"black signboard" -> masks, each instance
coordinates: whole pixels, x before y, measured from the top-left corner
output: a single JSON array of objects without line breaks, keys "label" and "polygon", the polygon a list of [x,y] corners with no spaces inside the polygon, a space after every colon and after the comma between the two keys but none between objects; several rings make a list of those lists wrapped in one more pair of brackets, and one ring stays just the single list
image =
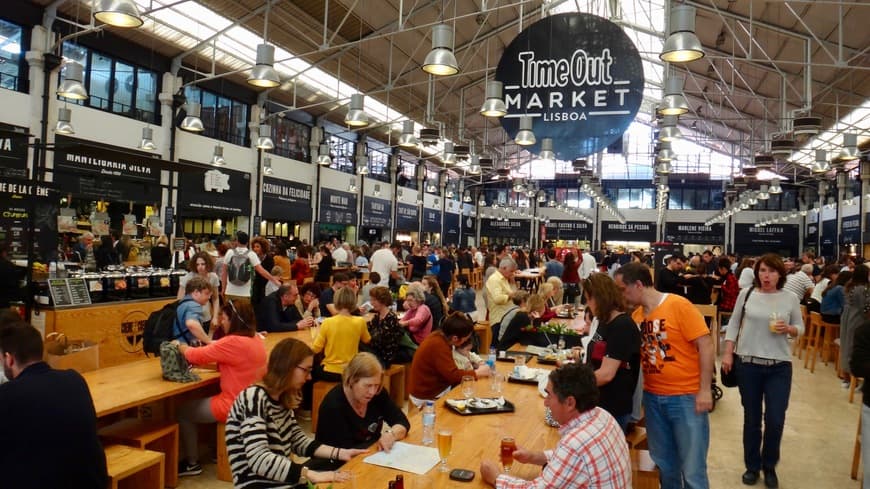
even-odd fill
[{"label": "black signboard", "polygon": [[27,178],[27,147],[29,130],[26,128],[0,124],[0,178],[17,178],[22,179]]},{"label": "black signboard", "polygon": [[29,250],[33,252],[33,258],[45,262],[56,259],[58,232],[57,224],[58,205],[55,193],[51,187],[23,180],[0,181],[0,242],[7,244],[10,259],[27,260]]},{"label": "black signboard", "polygon": [[807,231],[805,237],[805,247],[811,247],[815,248],[818,244],[818,237],[819,227],[818,223],[808,223],[807,227]]},{"label": "black signboard", "polygon": [[440,210],[425,208],[423,210],[423,217],[422,230],[423,232],[438,233],[442,233],[442,214]]},{"label": "black signboard", "polygon": [[74,278],[70,279],[48,279],[49,290],[55,307],[92,304],[85,280],[81,278]]},{"label": "black signboard", "polygon": [[396,222],[396,230],[417,232],[419,228],[419,206],[411,204],[397,203]]},{"label": "black signboard", "polygon": [[164,231],[167,236],[172,235],[174,219],[174,208],[170,206],[165,207],[164,224]]},{"label": "black signboard", "polygon": [[739,223],[735,225],[734,238],[734,250],[737,254],[760,255],[769,252],[778,253],[782,256],[798,256],[798,240],[799,230],[797,224],[779,224],[759,227],[746,223]]},{"label": "black signboard", "polygon": [[249,216],[251,212],[250,186],[251,178],[251,173],[224,168],[188,167],[179,172],[179,188],[183,190],[178,193],[178,202],[179,212],[187,216],[196,216],[221,217],[230,215],[235,216]]},{"label": "black signboard", "polygon": [[89,146],[74,138],[57,136],[54,152],[53,179],[59,190],[82,196],[116,201],[120,200],[147,203],[160,202],[162,194],[160,184],[161,170],[161,162],[155,158],[130,152],[117,151],[105,148]]},{"label": "black signboard", "polygon": [[725,225],[721,223],[714,224],[710,226],[706,226],[701,223],[693,223],[671,222],[665,224],[665,230],[664,241],[675,243],[690,244],[715,245],[724,245],[725,236]]},{"label": "black signboard", "polygon": [[312,185],[269,177],[263,177],[262,204],[262,217],[267,220],[286,221],[300,221],[307,222],[311,221],[311,215]]},{"label": "black signboard", "polygon": [[460,217],[462,229],[462,235],[474,237],[476,229],[475,231],[476,218],[466,215]]},{"label": "black signboard", "polygon": [[444,214],[443,223],[443,229],[442,240],[443,244],[450,244],[459,245],[460,222],[461,216],[460,214],[454,214],[449,212]]},{"label": "black signboard", "polygon": [[611,241],[651,242],[656,241],[657,225],[653,222],[635,222],[629,221],[623,224],[615,221],[602,221],[602,233],[601,240],[606,242]]},{"label": "black signboard", "polygon": [[854,215],[855,216],[843,217],[842,220],[840,236],[841,244],[845,245],[856,244],[860,244],[860,225],[861,227],[860,216]]},{"label": "black signboard", "polygon": [[822,231],[820,247],[820,253],[822,256],[835,257],[839,254],[837,252],[838,236],[837,219],[833,219],[822,221],[821,231]]},{"label": "black signboard", "polygon": [[500,221],[496,219],[482,219],[480,222],[480,234],[481,238],[488,237],[514,237],[523,242],[528,241],[531,230],[531,225],[529,220],[514,220]]},{"label": "black signboard", "polygon": [[371,197],[364,197],[363,202],[362,225],[382,229],[390,228],[392,223],[392,206],[390,201],[388,200]]},{"label": "black signboard", "polygon": [[324,223],[330,223],[348,225],[356,225],[357,221],[357,194],[329,189],[321,187],[320,208],[319,220]]},{"label": "black signboard", "polygon": [[592,225],[584,221],[564,220],[552,220],[544,224],[545,239],[550,240],[571,240],[575,241],[592,239]]},{"label": "black signboard", "polygon": [[[533,129],[539,145],[542,138],[552,138],[556,155],[561,159],[569,160],[601,151],[622,136],[638,111],[643,97],[644,75],[641,57],[636,47],[622,27],[604,18],[585,13],[567,13],[548,16],[531,25],[519,34],[504,51],[497,68],[496,79],[503,83],[504,97],[508,113],[500,122],[512,139],[518,131],[518,117],[525,115],[533,117]],[[536,145],[529,150],[535,154],[539,149]]]}]

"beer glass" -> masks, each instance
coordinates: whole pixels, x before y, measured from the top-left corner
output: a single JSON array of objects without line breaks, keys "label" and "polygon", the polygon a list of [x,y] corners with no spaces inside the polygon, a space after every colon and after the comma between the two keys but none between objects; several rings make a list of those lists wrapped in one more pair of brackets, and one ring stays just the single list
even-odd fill
[{"label": "beer glass", "polygon": [[513,463],[513,454],[517,447],[514,439],[510,437],[505,437],[501,439],[500,452],[500,459],[506,473],[509,473]]},{"label": "beer glass", "polygon": [[452,448],[452,431],[445,429],[440,429],[437,434],[437,443],[440,460],[440,466],[439,470],[442,472],[450,472],[446,459],[450,455]]}]

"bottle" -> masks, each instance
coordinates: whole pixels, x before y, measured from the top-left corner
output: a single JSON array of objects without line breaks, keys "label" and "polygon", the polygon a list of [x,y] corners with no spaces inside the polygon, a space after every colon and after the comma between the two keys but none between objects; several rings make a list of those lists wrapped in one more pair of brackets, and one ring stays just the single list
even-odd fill
[{"label": "bottle", "polygon": [[422,418],[423,420],[423,426],[422,441],[423,445],[430,446],[434,443],[435,427],[435,416],[434,401],[425,401]]},{"label": "bottle", "polygon": [[403,475],[400,474],[396,476],[395,483],[395,489],[404,489],[404,482]]},{"label": "bottle", "polygon": [[494,369],[495,368],[496,358],[496,354],[494,351],[490,350],[486,363],[490,368],[490,369]]}]

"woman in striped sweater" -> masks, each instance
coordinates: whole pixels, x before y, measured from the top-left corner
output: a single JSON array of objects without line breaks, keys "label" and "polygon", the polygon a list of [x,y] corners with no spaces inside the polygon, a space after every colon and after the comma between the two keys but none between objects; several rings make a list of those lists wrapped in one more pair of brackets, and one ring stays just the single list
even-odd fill
[{"label": "woman in striped sweater", "polygon": [[304,343],[291,337],[281,341],[273,350],[269,358],[268,370],[262,382],[252,385],[239,394],[230,411],[226,425],[226,442],[235,488],[289,488],[308,481],[315,483],[349,480],[351,474],[340,471],[313,471],[302,465],[294,463],[289,457],[291,453],[304,457],[316,457],[324,459],[346,461],[367,450],[338,448],[320,443],[308,437],[296,422],[293,410],[297,407],[301,399],[301,387],[310,378],[313,365],[313,351]]}]

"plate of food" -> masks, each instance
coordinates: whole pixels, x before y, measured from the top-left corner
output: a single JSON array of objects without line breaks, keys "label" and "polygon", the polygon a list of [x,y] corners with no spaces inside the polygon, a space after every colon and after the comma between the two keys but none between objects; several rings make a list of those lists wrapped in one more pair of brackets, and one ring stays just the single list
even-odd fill
[{"label": "plate of food", "polygon": [[488,414],[507,412],[512,412],[516,409],[513,404],[502,397],[496,398],[479,398],[457,399],[449,399],[445,401],[445,405],[450,409],[458,414],[465,416],[471,415]]},{"label": "plate of food", "polygon": [[558,356],[554,353],[548,353],[537,356],[537,363],[547,365],[557,365]]},{"label": "plate of food", "polygon": [[534,356],[526,352],[516,351],[503,351],[498,354],[497,361],[512,362],[516,362],[516,357],[525,357],[526,363]]}]

